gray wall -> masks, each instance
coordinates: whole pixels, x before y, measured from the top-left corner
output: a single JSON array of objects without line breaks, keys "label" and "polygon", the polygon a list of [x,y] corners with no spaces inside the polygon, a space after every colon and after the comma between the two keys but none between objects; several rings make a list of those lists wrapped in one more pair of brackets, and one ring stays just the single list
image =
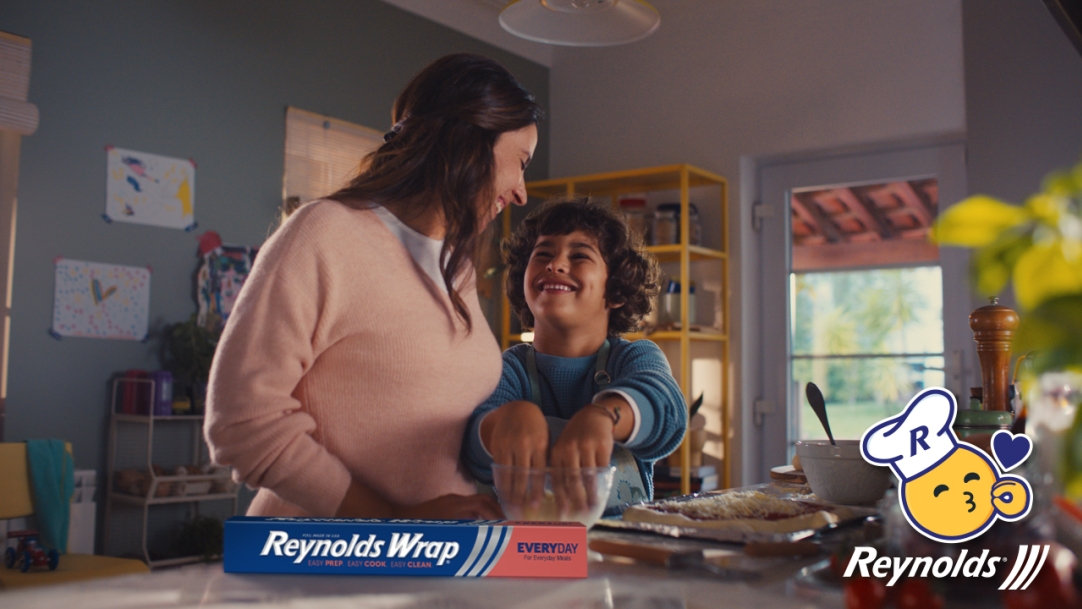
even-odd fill
[{"label": "gray wall", "polygon": [[[638,43],[603,49],[557,49],[552,66],[552,175],[559,176],[687,162],[729,178],[732,273],[732,367],[735,438],[732,470],[739,483],[742,469],[741,443],[752,429],[749,413],[759,379],[757,340],[745,333],[758,326],[759,235],[751,230],[749,210],[755,196],[755,165],[760,158],[852,147],[873,148],[879,144],[961,133],[966,128],[960,0],[820,0],[797,2],[790,0],[659,0],[653,3],[662,14],[662,25],[654,35]],[[700,208],[704,226],[717,224],[717,209]],[[774,371],[764,371],[765,382],[776,382]],[[750,176],[741,175],[742,167],[751,167]]]},{"label": "gray wall", "polygon": [[967,133],[967,172],[970,192],[989,194],[1018,204],[1038,190],[1042,178],[1051,170],[1073,166],[1082,156],[1082,58],[1040,0],[963,0]]},{"label": "gray wall", "polygon": [[[391,101],[412,75],[429,62],[452,51],[478,52],[502,62],[548,107],[548,69],[376,0],[274,0],[219,2],[187,0],[170,2],[13,0],[0,4],[0,29],[33,39],[30,98],[42,115],[38,132],[23,139],[13,291],[10,376],[5,441],[55,436],[72,441],[77,468],[104,469],[107,428],[107,380],[119,370],[158,367],[156,343],[50,337],[55,257],[152,267],[150,322],[158,326],[186,319],[196,307],[191,297],[197,234],[210,228],[219,232],[226,243],[257,245],[266,238],[281,197],[285,106],[291,105],[382,129],[389,127]],[[154,227],[104,222],[105,144],[197,161],[195,215],[200,227],[193,233]],[[548,177],[547,125],[542,125],[539,148],[526,179]]]}]

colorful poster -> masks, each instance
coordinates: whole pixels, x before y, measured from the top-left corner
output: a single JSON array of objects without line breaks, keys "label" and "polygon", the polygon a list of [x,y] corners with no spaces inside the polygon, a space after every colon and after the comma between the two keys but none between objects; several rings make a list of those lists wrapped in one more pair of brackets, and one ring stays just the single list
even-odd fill
[{"label": "colorful poster", "polygon": [[194,225],[194,210],[195,166],[192,161],[123,149],[110,146],[106,148],[107,156],[106,220],[151,225],[171,228],[188,229]]},{"label": "colorful poster", "polygon": [[204,327],[221,331],[230,314],[241,288],[249,275],[258,249],[241,246],[220,245],[204,254],[196,275],[198,308],[197,322]]},{"label": "colorful poster", "polygon": [[53,335],[113,339],[142,340],[147,336],[148,328],[151,271],[145,267],[122,266],[63,259],[57,259],[56,266],[53,324],[52,331]]}]

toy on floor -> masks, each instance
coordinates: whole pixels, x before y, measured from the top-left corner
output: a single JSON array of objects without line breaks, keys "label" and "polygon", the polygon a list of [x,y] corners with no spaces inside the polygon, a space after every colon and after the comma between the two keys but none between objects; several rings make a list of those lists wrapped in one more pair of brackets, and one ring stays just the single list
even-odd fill
[{"label": "toy on floor", "polygon": [[10,531],[7,536],[9,540],[14,538],[19,540],[16,548],[6,547],[4,554],[4,563],[7,568],[12,569],[16,568],[25,573],[33,566],[47,566],[49,570],[54,570],[58,567],[59,553],[54,549],[45,550],[38,542],[38,532],[34,530]]}]

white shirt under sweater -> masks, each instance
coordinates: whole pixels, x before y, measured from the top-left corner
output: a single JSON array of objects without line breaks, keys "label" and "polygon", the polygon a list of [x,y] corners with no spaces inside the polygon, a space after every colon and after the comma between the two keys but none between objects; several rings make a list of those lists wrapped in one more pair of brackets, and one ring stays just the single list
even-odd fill
[{"label": "white shirt under sweater", "polygon": [[404,223],[386,208],[380,205],[374,205],[372,209],[388,229],[403,245],[417,264],[443,292],[447,293],[445,282],[440,269],[439,258],[444,241],[431,238],[413,229]]}]

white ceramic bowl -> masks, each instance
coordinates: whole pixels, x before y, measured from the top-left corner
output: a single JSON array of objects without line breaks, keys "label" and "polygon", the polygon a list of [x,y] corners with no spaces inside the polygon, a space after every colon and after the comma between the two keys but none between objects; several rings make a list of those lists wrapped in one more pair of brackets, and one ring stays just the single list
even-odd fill
[{"label": "white ceramic bowl", "polygon": [[580,522],[589,528],[601,517],[604,511],[613,481],[615,468],[610,466],[595,468],[533,468],[493,465],[494,488],[501,507],[508,519],[521,521]]},{"label": "white ceramic bowl", "polygon": [[874,466],[866,462],[860,454],[859,440],[836,440],[837,446],[832,446],[829,440],[811,440],[796,442],[796,451],[809,484],[815,495],[826,502],[851,505],[871,505],[880,500],[893,481],[893,476],[889,467]]}]

